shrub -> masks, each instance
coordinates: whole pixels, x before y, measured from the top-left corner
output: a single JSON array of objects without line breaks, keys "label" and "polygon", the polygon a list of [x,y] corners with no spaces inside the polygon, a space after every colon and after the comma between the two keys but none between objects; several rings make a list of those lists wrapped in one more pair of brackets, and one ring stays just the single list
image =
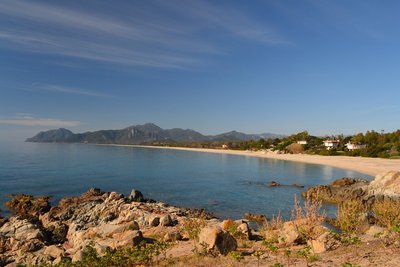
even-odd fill
[{"label": "shrub", "polygon": [[366,208],[360,201],[354,200],[350,200],[342,202],[338,206],[338,213],[336,222],[334,223],[336,227],[340,228],[345,234],[349,235],[357,233],[361,230],[362,218],[362,213],[366,212]]},{"label": "shrub", "polygon": [[190,239],[198,241],[198,237],[202,228],[206,226],[206,222],[204,218],[202,217],[198,218],[188,218],[184,221],[183,226],[183,231],[187,234]]},{"label": "shrub", "polygon": [[380,201],[376,201],[372,206],[372,210],[375,214],[379,225],[389,228],[393,228],[392,227],[399,224],[400,222],[400,209],[398,208],[398,204],[393,201],[387,200],[384,200]]},{"label": "shrub", "polygon": [[313,239],[317,238],[317,236],[321,234],[320,230],[318,226],[325,220],[326,216],[324,212],[321,212],[322,202],[318,200],[318,196],[312,199],[310,195],[307,195],[302,207],[296,196],[294,200],[294,207],[292,211],[292,219],[296,225],[299,231],[304,237],[306,239]]}]

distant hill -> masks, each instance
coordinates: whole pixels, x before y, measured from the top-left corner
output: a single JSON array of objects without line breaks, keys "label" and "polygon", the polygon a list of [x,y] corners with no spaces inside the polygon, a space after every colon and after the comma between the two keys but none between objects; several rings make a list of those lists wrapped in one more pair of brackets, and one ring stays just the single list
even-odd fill
[{"label": "distant hill", "polygon": [[272,133],[260,134],[247,134],[234,131],[212,136],[202,134],[193,130],[176,128],[172,129],[163,129],[152,123],[147,123],[147,124],[131,126],[120,130],[102,130],[75,134],[68,130],[63,128],[41,132],[33,137],[26,140],[28,142],[49,142],[72,143],[85,143],[108,144],[143,144],[157,142],[193,142],[216,141],[241,141],[254,140],[283,137],[283,135],[271,134]]}]

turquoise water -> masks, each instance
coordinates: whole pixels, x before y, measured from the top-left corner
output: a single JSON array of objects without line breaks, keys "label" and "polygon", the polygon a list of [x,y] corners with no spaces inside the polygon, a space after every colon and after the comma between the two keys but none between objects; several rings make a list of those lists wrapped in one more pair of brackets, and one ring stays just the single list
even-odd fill
[{"label": "turquoise water", "polygon": [[7,195],[21,193],[37,195],[51,195],[55,204],[63,196],[78,195],[92,187],[98,187],[105,191],[115,191],[127,194],[134,188],[140,190],[146,197],[185,207],[205,208],[220,217],[242,218],[244,212],[263,213],[270,216],[280,211],[286,217],[290,216],[294,195],[299,195],[304,189],[285,187],[270,188],[246,183],[250,182],[261,182],[276,181],[283,184],[301,184],[307,186],[329,183],[338,178],[345,177],[354,177],[371,178],[366,174],[325,166],[242,156],[194,152],[163,149],[101,146],[82,144],[55,144],[19,143],[17,144],[0,144],[0,204],[5,203]]}]

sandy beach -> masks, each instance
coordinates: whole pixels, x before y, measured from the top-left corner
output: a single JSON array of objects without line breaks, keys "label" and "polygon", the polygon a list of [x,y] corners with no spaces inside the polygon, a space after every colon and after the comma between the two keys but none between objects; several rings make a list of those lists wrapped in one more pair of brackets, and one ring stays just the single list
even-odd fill
[{"label": "sandy beach", "polygon": [[174,147],[127,145],[115,145],[118,146],[125,146],[142,147],[158,149],[169,149],[200,152],[207,153],[215,153],[235,155],[256,157],[292,161],[313,164],[325,165],[355,171],[369,175],[374,176],[380,173],[392,170],[400,171],[400,159],[365,158],[361,157],[335,156],[324,156],[300,154],[277,154],[270,152],[260,152],[244,151],[221,149],[210,149],[190,148]]}]

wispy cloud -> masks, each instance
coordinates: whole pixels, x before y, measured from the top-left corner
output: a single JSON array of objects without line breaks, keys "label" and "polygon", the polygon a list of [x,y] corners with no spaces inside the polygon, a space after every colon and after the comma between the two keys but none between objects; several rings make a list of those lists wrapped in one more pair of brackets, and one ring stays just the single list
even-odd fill
[{"label": "wispy cloud", "polygon": [[183,14],[195,20],[200,21],[208,25],[219,28],[223,31],[240,38],[254,41],[271,45],[287,45],[292,43],[287,40],[271,26],[261,19],[256,19],[252,16],[250,16],[239,10],[234,8],[230,5],[221,5],[216,1],[211,4],[204,1],[191,1],[190,4],[183,4],[179,1],[174,1],[173,0],[163,3],[168,7],[174,10],[178,13]]},{"label": "wispy cloud", "polygon": [[[233,37],[271,45],[288,43],[278,32],[264,22],[257,21],[251,16],[239,10],[199,1],[175,2],[171,1],[166,4],[160,1],[146,2],[125,6],[124,2],[106,7],[104,3],[95,11],[84,4],[78,9],[71,4],[62,6],[54,2],[44,3],[17,0],[9,1],[0,1],[0,15],[2,19],[0,26],[0,46],[37,53],[57,55],[79,59],[132,66],[140,66],[162,68],[190,68],[206,61],[208,56],[223,55],[224,51],[223,45],[209,36],[221,33],[227,33]],[[174,12],[174,17],[165,14]]]},{"label": "wispy cloud", "polygon": [[82,124],[80,121],[66,120],[57,119],[53,118],[39,118],[33,117],[33,115],[32,114],[22,113],[18,113],[15,117],[7,119],[0,119],[0,124],[16,125],[23,126],[34,126],[55,127],[74,127],[78,126]]},{"label": "wispy cloud", "polygon": [[88,96],[95,97],[110,98],[114,96],[112,96],[107,94],[99,93],[94,91],[86,90],[79,88],[68,87],[56,85],[43,85],[38,87],[38,90],[42,90],[59,93],[72,94]]}]

